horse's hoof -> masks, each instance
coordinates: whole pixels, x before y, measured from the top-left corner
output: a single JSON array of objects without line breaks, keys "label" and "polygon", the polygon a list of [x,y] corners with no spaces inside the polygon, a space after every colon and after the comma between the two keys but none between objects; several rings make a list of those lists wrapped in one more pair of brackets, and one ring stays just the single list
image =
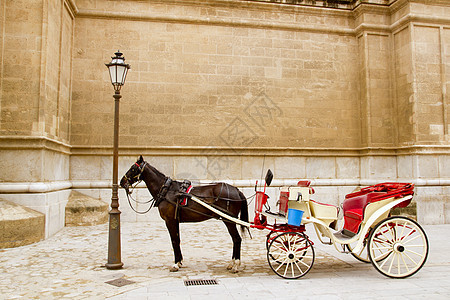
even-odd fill
[{"label": "horse's hoof", "polygon": [[174,264],[169,270],[171,272],[175,272],[179,271],[179,267],[180,268],[178,264]]},{"label": "horse's hoof", "polygon": [[229,264],[227,267],[227,270],[230,270],[228,271],[232,270],[233,266],[234,268],[235,263],[235,259],[233,259]]},{"label": "horse's hoof", "polygon": [[227,266],[227,270],[228,270],[232,273],[237,273],[239,270],[239,268],[241,264],[240,260],[237,260],[233,259],[233,261]]}]

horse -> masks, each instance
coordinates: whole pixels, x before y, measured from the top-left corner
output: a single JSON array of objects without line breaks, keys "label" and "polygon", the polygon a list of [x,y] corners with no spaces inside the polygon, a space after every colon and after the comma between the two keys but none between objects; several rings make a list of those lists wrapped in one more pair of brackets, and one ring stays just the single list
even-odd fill
[{"label": "horse", "polygon": [[[240,214],[240,220],[248,223],[248,212],[247,199],[239,189],[231,185],[224,183],[217,183],[201,186],[189,187],[188,193],[182,190],[183,185],[187,182],[180,182],[171,179],[146,162],[141,155],[138,160],[134,163],[122,178],[119,185],[126,190],[127,195],[131,194],[129,190],[132,185],[140,180],[144,181],[150,193],[155,201],[154,204],[158,208],[160,216],[164,220],[170,235],[174,256],[175,264],[169,269],[172,273],[178,271],[182,266],[183,257],[181,251],[180,245],[179,224],[189,222],[201,222],[212,218],[221,219],[219,215],[213,212],[192,200],[188,201],[183,207],[179,200],[183,200],[190,195],[197,197],[217,209],[235,218]],[[233,244],[232,259],[227,268],[230,272],[237,273],[241,263],[241,243],[242,239],[237,229],[236,223],[222,219],[231,237]],[[242,233],[246,227],[241,225]]]}]

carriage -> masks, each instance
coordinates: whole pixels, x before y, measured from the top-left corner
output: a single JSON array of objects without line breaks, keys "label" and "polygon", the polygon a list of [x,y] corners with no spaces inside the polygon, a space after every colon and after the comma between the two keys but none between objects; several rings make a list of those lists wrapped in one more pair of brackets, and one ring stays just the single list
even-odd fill
[{"label": "carriage", "polygon": [[[296,186],[281,188],[278,203],[278,213],[263,209],[268,198],[264,191],[256,191],[255,212],[254,222],[250,226],[254,228],[270,230],[266,241],[268,262],[273,271],[281,277],[291,279],[299,278],[307,274],[313,266],[315,257],[313,243],[305,233],[305,225],[312,224],[320,241],[325,244],[333,245],[339,252],[349,253],[359,260],[366,263],[372,263],[376,270],[386,276],[394,278],[406,278],[418,272],[425,263],[428,253],[428,241],[425,232],[417,222],[404,216],[391,216],[392,209],[399,207],[405,207],[410,204],[414,193],[414,185],[409,183],[380,183],[346,195],[342,207],[338,207],[311,199],[314,192],[309,180],[300,180]],[[344,223],[342,228],[338,228],[339,212],[343,215]],[[266,179],[266,184],[270,184],[270,174]],[[268,219],[273,219],[274,223],[270,224]]]},{"label": "carriage", "polygon": [[346,195],[341,207],[323,203],[313,200],[314,191],[309,180],[300,180],[296,186],[281,187],[276,211],[272,211],[268,205],[266,189],[272,183],[273,175],[269,169],[265,178],[264,188],[261,192],[255,185],[255,216],[253,222],[248,221],[247,199],[236,187],[222,183],[191,188],[190,183],[173,181],[143,160],[142,155],[121,180],[121,185],[130,195],[129,188],[139,180],[144,180],[169,231],[174,251],[175,263],[170,270],[177,271],[182,265],[182,258],[179,234],[179,222],[197,222],[213,218],[221,219],[225,223],[233,241],[233,252],[232,261],[228,267],[230,271],[237,272],[240,265],[240,251],[241,239],[235,225],[269,231],[266,238],[267,260],[270,267],[279,276],[286,279],[295,279],[305,276],[312,268],[315,258],[314,244],[306,233],[306,225],[311,224],[314,228],[320,241],[325,244],[333,245],[338,252],[349,253],[362,262],[370,263],[383,275],[394,278],[406,278],[418,272],[426,262],[429,248],[427,236],[421,226],[414,220],[407,217],[390,215],[394,208],[407,206],[411,203],[414,193],[414,185],[410,183],[397,183],[389,182],[373,185]]}]

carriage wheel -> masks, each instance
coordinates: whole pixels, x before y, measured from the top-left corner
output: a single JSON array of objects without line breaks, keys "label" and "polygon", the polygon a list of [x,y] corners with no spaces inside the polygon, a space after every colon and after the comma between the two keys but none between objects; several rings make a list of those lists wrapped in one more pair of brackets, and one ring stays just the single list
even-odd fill
[{"label": "carriage wheel", "polygon": [[368,251],[370,260],[376,269],[385,276],[396,278],[405,278],[411,276],[421,269],[427,258],[429,246],[427,238],[425,233],[421,226],[415,221],[405,217],[395,216],[381,221],[374,229],[371,234],[368,241]]},{"label": "carriage wheel", "polygon": [[349,253],[358,260],[365,263],[370,263],[369,255],[367,249],[367,238],[363,243],[363,247],[359,252],[355,253],[353,251],[354,247],[356,246],[357,242],[352,243],[350,244],[346,244],[347,249],[351,252]]},{"label": "carriage wheel", "polygon": [[[347,249],[351,252],[349,253],[358,260],[365,263],[371,263],[369,256],[367,242],[368,244],[368,239],[366,238],[363,243],[363,247],[360,251],[356,253],[352,252],[357,243],[357,241],[353,243],[349,244],[346,244]],[[380,256],[377,261],[379,262],[383,260],[387,255],[383,256]],[[379,243],[376,240],[375,238],[375,243]]]},{"label": "carriage wheel", "polygon": [[307,274],[313,266],[315,255],[315,253],[312,245],[304,233],[288,232],[279,235],[272,239],[267,254],[268,263],[273,271],[282,278],[289,279],[297,279]]},{"label": "carriage wheel", "polygon": [[271,243],[274,238],[273,234],[277,232],[275,231],[270,231],[270,232],[266,237],[266,248],[268,252],[269,248],[269,247]]}]

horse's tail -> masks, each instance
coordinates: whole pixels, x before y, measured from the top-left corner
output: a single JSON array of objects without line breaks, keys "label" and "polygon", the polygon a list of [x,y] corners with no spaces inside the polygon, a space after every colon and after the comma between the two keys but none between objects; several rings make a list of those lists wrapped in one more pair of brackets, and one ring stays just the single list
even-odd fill
[{"label": "horse's tail", "polygon": [[[240,191],[239,190],[239,195],[241,199],[241,205],[240,220],[248,223],[249,219],[248,210],[247,200],[243,193]],[[241,231],[245,232],[244,231],[247,227],[243,225],[241,225]]]}]

